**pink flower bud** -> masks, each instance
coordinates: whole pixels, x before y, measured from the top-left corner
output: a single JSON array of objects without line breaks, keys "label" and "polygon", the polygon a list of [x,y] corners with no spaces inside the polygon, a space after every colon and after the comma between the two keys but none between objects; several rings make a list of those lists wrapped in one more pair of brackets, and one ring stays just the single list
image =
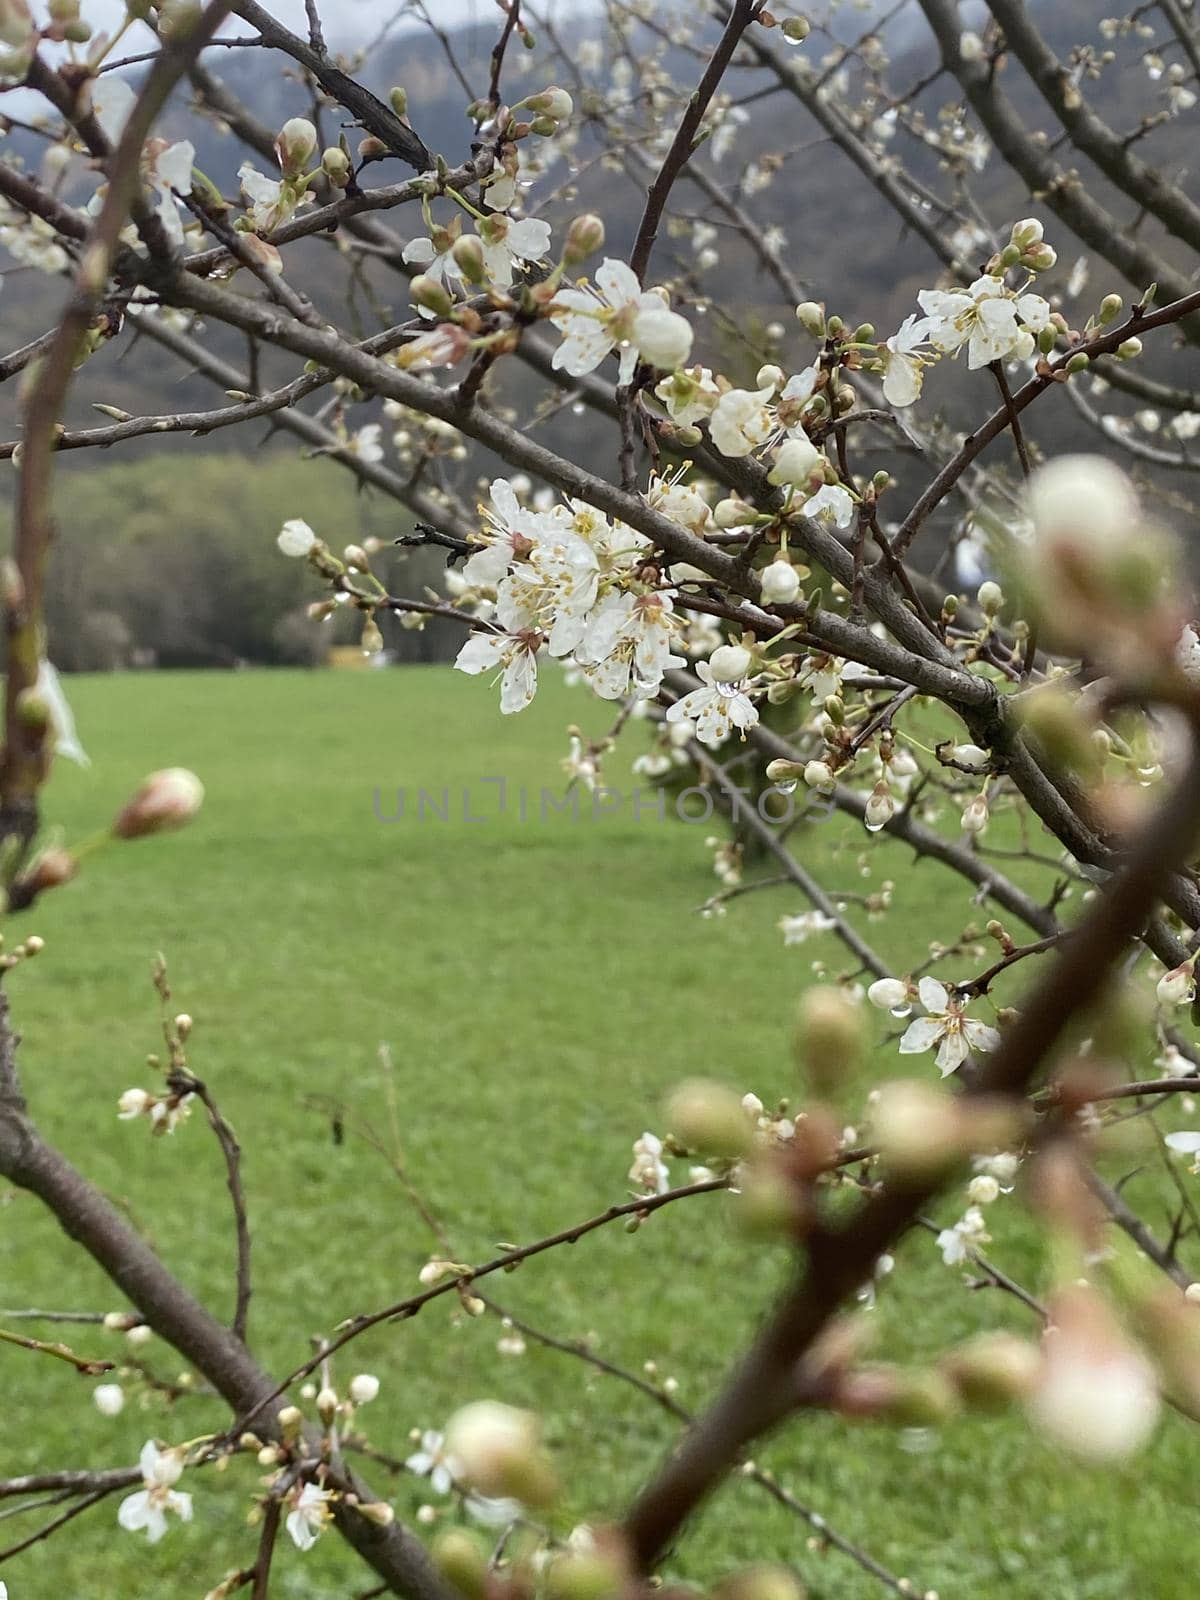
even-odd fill
[{"label": "pink flower bud", "polygon": [[117,838],[132,839],[182,827],[198,812],[204,797],[203,785],[195,774],[183,768],[170,768],[150,774],[117,816],[113,825],[113,833]]}]

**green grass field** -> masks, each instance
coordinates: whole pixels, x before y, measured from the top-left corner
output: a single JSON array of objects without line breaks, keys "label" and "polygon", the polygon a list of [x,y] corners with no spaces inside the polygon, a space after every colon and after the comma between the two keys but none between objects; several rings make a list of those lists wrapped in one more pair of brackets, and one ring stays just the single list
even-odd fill
[{"label": "green grass field", "polygon": [[[47,939],[46,953],[9,980],[28,1095],[40,1124],[128,1213],[197,1294],[223,1315],[231,1304],[233,1245],[219,1155],[200,1116],[167,1140],[115,1118],[117,1095],[152,1080],[143,1059],[159,1042],[150,960],[166,953],[177,1005],[197,1019],[190,1058],[242,1135],[256,1254],[250,1341],[268,1366],[290,1368],[344,1316],[411,1293],[433,1242],[386,1163],[354,1136],[337,1145],[313,1100],[329,1096],[391,1142],[466,1262],[585,1217],[626,1196],[631,1140],[660,1123],[661,1093],[681,1077],[704,1072],[769,1098],[800,1092],[788,1045],[792,1008],[817,959],[843,965],[830,937],[784,950],[774,918],[805,907],[790,891],[745,897],[714,921],[695,914],[715,886],[703,827],[643,819],[499,818],[484,776],[560,791],[565,724],[579,718],[600,731],[599,706],[549,680],[529,714],[502,720],[487,688],[440,669],[386,673],[175,675],[74,680],[68,686],[93,769],[55,773],[47,810],[73,840],[100,826],[147,769],[189,764],[209,789],[201,819],[184,834],[111,849],[18,923]],[[925,1441],[814,1416],[795,1423],[758,1458],[835,1527],[942,1600],[1167,1600],[1194,1592],[1200,1435],[1171,1416],[1144,1457],[1117,1474],[1086,1473],[1033,1439],[1019,1419],[960,1423]],[[702,1405],[787,1267],[780,1251],[748,1246],[729,1226],[724,1196],[671,1206],[634,1236],[613,1227],[492,1283],[498,1301],[560,1338],[594,1334],[598,1352],[635,1370],[652,1359],[688,1405]],[[438,1426],[463,1399],[488,1395],[539,1409],[568,1479],[559,1527],[615,1513],[672,1440],[671,1421],[631,1390],[547,1349],[499,1355],[497,1321],[463,1317],[449,1296],[411,1323],[368,1334],[339,1372],[376,1371],[384,1390],[362,1417],[377,1448],[404,1456],[410,1429]],[[154,1547],[116,1527],[114,1498],[2,1569],[13,1600],[199,1596],[252,1554],[254,1535],[243,1527],[257,1470],[241,1460],[223,1474],[194,1473],[195,1520]],[[132,1463],[144,1438],[190,1439],[224,1420],[211,1400],[144,1398],[110,1421],[93,1409],[88,1381],[60,1363],[0,1345],[6,1403],[0,1473]],[[740,1481],[709,1506],[669,1570],[700,1582],[764,1555],[796,1561],[814,1596],[866,1600],[885,1591],[840,1554],[810,1549],[811,1529]],[[920,1359],[986,1322],[1030,1328],[1015,1300],[963,1290],[927,1235],[909,1238],[877,1312],[881,1356]],[[843,891],[896,879],[895,911],[870,934],[897,962],[919,940],[954,937],[973,910],[945,875],[888,846],[860,877],[864,834],[837,820],[811,831],[804,850]],[[3,1305],[106,1310],[121,1304],[29,1196],[0,1191]],[[283,1547],[273,1591],[282,1597],[354,1597],[372,1577],[331,1533],[308,1555]],[[994,1259],[1035,1288],[1042,1264],[1013,1199],[993,1209]],[[450,788],[454,820],[377,821],[374,790],[389,816],[397,787]],[[419,1479],[374,1476],[405,1517],[432,1495]],[[121,1356],[120,1337],[87,1327],[68,1332],[77,1350]],[[178,1369],[155,1340],[142,1353],[161,1378]],[[384,1042],[394,1056],[394,1122],[378,1053]],[[462,822],[464,785],[490,821]],[[881,1074],[902,1067],[890,1046],[877,1055]],[[862,1085],[847,1088],[846,1117],[861,1109]],[[36,1523],[7,1518],[4,1544]],[[630,788],[621,762],[609,781]]]}]

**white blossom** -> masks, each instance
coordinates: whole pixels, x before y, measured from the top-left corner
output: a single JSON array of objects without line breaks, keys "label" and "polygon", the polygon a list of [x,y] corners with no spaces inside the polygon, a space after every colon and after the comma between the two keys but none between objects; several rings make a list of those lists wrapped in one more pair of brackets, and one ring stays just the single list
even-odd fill
[{"label": "white blossom", "polygon": [[[682,367],[691,348],[691,330],[685,319],[669,310],[660,294],[643,290],[633,270],[621,260],[605,258],[595,275],[595,286],[560,289],[551,307],[550,319],[563,335],[551,363],[574,377],[594,371],[614,349],[620,352],[618,382],[625,385],[631,381],[640,353],[653,365]],[[646,351],[641,350],[640,339],[646,341]],[[655,359],[674,356],[674,361]]]},{"label": "white blossom", "polygon": [[646,697],[656,694],[666,670],[684,665],[687,658],[672,652],[680,630],[670,595],[658,592],[639,595],[611,592],[591,614],[583,638],[574,653],[594,691],[604,699],[622,699],[633,690]]},{"label": "white blossom", "polygon": [[434,228],[431,236],[418,236],[409,241],[402,250],[402,260],[407,264],[419,267],[424,275],[439,283],[451,293],[462,283],[462,272],[451,252],[458,236],[458,229],[452,228]]},{"label": "white blossom", "polygon": [[670,1187],[668,1168],[662,1159],[663,1143],[657,1136],[647,1131],[633,1144],[634,1160],[628,1174],[629,1182],[652,1194],[664,1194]]},{"label": "white blossom", "polygon": [[127,1531],[145,1531],[149,1542],[157,1543],[167,1530],[167,1512],[175,1513],[183,1522],[192,1519],[192,1500],[190,1494],[176,1490],[174,1486],[182,1475],[184,1464],[182,1453],[173,1450],[161,1451],[155,1442],[150,1439],[143,1447],[138,1461],[145,1487],[123,1499],[118,1509],[118,1524]]},{"label": "white blossom", "polygon": [[782,934],[785,948],[804,943],[810,935],[828,931],[836,927],[836,920],[816,909],[806,912],[789,916],[783,916],[777,921],[777,926]]},{"label": "white blossom", "polygon": [[306,1551],[312,1548],[332,1514],[329,1503],[329,1494],[312,1482],[305,1482],[290,1493],[288,1501],[290,1508],[285,1521],[286,1531],[298,1549]]},{"label": "white blossom", "polygon": [[730,389],[720,397],[709,419],[710,436],[715,447],[725,456],[738,457],[746,455],[769,440],[776,428],[774,409],[771,403],[774,395],[774,388],[755,390]]},{"label": "white blossom", "polygon": [[758,712],[748,696],[742,683],[724,681],[715,677],[709,663],[698,662],[695,671],[702,681],[702,687],[691,691],[669,707],[666,714],[667,721],[673,723],[687,718],[695,722],[697,741],[712,748],[720,747],[734,727],[743,733],[758,722]]},{"label": "white blossom", "polygon": [[312,202],[312,194],[306,190],[301,191],[290,180],[269,178],[259,172],[247,160],[238,168],[238,176],[243,194],[250,203],[249,216],[256,233],[272,233],[298,209]]},{"label": "white blossom", "polygon": [[496,213],[478,223],[478,231],[483,244],[484,269],[490,282],[499,289],[511,287],[515,268],[543,258],[550,249],[551,231],[549,224],[539,219],[530,218],[515,220]]},{"label": "white blossom", "polygon": [[1200,1173],[1200,1132],[1188,1131],[1180,1131],[1165,1135],[1164,1141],[1168,1148],[1181,1155],[1189,1155],[1193,1157],[1191,1168],[1192,1173]]},{"label": "white blossom", "polygon": [[448,1494],[461,1474],[460,1468],[446,1450],[444,1437],[439,1431],[427,1430],[420,1435],[420,1448],[406,1459],[405,1467],[418,1476],[427,1477],[434,1492],[443,1495]]},{"label": "white blossom", "polygon": [[837,527],[847,527],[853,519],[855,511],[855,502],[849,491],[840,484],[832,485],[826,484],[803,503],[801,509],[804,514],[818,520],[830,522]]},{"label": "white blossom", "polygon": [[1013,354],[1023,342],[1014,302],[1007,294],[1002,282],[995,277],[984,276],[975,280],[967,290],[923,290],[918,293],[918,303],[927,316],[927,335],[936,349],[953,355],[965,345],[968,352],[968,367],[977,369]]},{"label": "white blossom", "polygon": [[537,653],[542,641],[540,633],[481,633],[473,633],[460,649],[454,663],[455,668],[470,675],[496,670],[500,672],[501,694],[500,709],[503,714],[512,714],[526,709],[535,696],[537,685]]},{"label": "white blossom", "polygon": [[935,1241],[942,1253],[944,1263],[949,1266],[961,1265],[970,1258],[971,1249],[990,1240],[982,1212],[977,1205],[972,1205],[952,1228],[940,1230]]},{"label": "white blossom", "polygon": [[1191,961],[1185,961],[1183,964],[1165,973],[1158,981],[1156,988],[1157,997],[1163,1005],[1177,1006],[1191,1003],[1196,994],[1196,985],[1194,969]]},{"label": "white blossom", "polygon": [[914,314],[905,319],[898,331],[887,340],[882,358],[884,365],[883,393],[889,404],[903,408],[911,405],[920,397],[927,358],[922,356],[921,347],[926,341],[930,325],[928,319],[918,319]]},{"label": "white blossom", "polygon": [[963,1003],[944,985],[930,977],[923,977],[918,984],[918,993],[927,1015],[910,1022],[899,1044],[901,1054],[922,1053],[937,1046],[936,1063],[943,1077],[951,1074],[961,1066],[972,1050],[989,1051],[998,1047],[1001,1038],[995,1029],[966,1015]]},{"label": "white blossom", "polygon": [[49,660],[43,657],[39,662],[34,691],[46,707],[49,717],[50,744],[53,752],[66,758],[85,768],[91,766],[90,759],[79,741],[72,711],[64,693],[59,675]]}]

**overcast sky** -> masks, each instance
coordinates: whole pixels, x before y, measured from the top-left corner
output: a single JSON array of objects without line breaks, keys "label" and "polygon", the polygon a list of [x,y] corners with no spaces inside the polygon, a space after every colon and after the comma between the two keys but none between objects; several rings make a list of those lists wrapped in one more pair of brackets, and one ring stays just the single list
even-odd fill
[{"label": "overcast sky", "polygon": [[[327,38],[332,42],[349,42],[371,37],[389,20],[410,8],[399,0],[318,0]],[[476,21],[501,20],[494,0],[428,0],[430,15],[443,27]],[[124,0],[83,0],[82,14],[96,28],[111,32],[125,16]],[[304,0],[259,0],[276,17],[301,33],[307,30]],[[232,19],[220,30],[225,37],[254,31],[236,19]],[[402,18],[397,24],[397,30],[415,25],[412,18]],[[34,7],[35,12],[45,13],[44,0],[38,0]]]}]

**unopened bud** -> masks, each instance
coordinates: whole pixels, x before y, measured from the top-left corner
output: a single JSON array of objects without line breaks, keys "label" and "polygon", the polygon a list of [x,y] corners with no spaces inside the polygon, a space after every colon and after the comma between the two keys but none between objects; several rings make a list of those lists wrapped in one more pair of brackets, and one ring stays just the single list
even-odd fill
[{"label": "unopened bud", "polygon": [[788,604],[794,602],[800,592],[800,576],[795,567],[785,558],[780,557],[770,563],[760,574],[762,602],[767,605]]},{"label": "unopened bud", "polygon": [[859,1008],[844,990],[834,985],[820,985],[808,990],[800,999],[794,1038],[799,1063],[818,1086],[834,1085],[856,1070],[860,1063],[864,1044],[864,1019]]},{"label": "unopened bud", "polygon": [[1020,261],[1032,271],[1047,271],[1054,267],[1057,261],[1057,253],[1049,244],[1040,243],[1027,250],[1022,256]]},{"label": "unopened bud", "polygon": [[545,1506],[554,1499],[556,1488],[541,1444],[539,1422],[531,1413],[494,1401],[479,1401],[461,1408],[448,1422],[445,1437],[446,1451],[460,1464],[466,1482],[486,1497],[514,1497],[531,1506]]},{"label": "unopened bud", "polygon": [[714,521],[719,529],[727,531],[745,525],[754,518],[755,512],[753,507],[735,496],[730,496],[717,502],[713,510]]},{"label": "unopened bud", "polygon": [[747,1165],[740,1175],[734,1200],[734,1217],[739,1228],[749,1236],[763,1239],[792,1236],[802,1227],[806,1214],[800,1189],[775,1162],[755,1161]]},{"label": "unopened bud", "polygon": [[1099,307],[1098,320],[1101,325],[1106,325],[1114,320],[1120,315],[1123,308],[1123,298],[1118,294],[1112,293],[1105,296]]},{"label": "unopened bud", "polygon": [[966,1404],[975,1409],[995,1412],[1025,1398],[1031,1391],[1040,1371],[1041,1359],[1036,1345],[1008,1333],[984,1333],[950,1352],[944,1361],[944,1370]]},{"label": "unopened bud", "polygon": [[452,313],[454,301],[443,282],[427,274],[418,274],[410,282],[410,296],[412,303],[431,312],[437,317],[446,317]]},{"label": "unopened bud", "polygon": [[1010,235],[1012,243],[1018,246],[1019,250],[1024,251],[1043,240],[1044,236],[1044,229],[1042,223],[1035,218],[1025,218],[1013,224]]},{"label": "unopened bud", "polygon": [[796,307],[796,317],[803,328],[815,338],[824,338],[826,329],[824,306],[812,301],[802,303]]},{"label": "unopened bud", "polygon": [[773,485],[807,486],[816,470],[824,465],[824,457],[807,437],[796,437],[785,440],[776,451],[768,479]]},{"label": "unopened bud", "polygon": [[609,1600],[625,1591],[626,1575],[616,1554],[599,1547],[576,1550],[570,1549],[552,1559],[545,1572],[544,1589],[547,1600]]},{"label": "unopened bud", "polygon": [[937,1178],[956,1165],[963,1155],[963,1123],[953,1098],[918,1080],[892,1080],[879,1087],[871,1112],[872,1139],[878,1145],[887,1176],[900,1186],[920,1186]]},{"label": "unopened bud", "polygon": [[197,776],[186,769],[172,768],[150,774],[114,820],[112,831],[117,838],[132,839],[182,827],[196,815],[203,801],[204,788]]},{"label": "unopened bud", "polygon": [[303,1413],[296,1406],[286,1406],[279,1411],[277,1420],[285,1442],[289,1444],[294,1443],[299,1436],[303,1425]]},{"label": "unopened bud", "polygon": [[552,86],[543,91],[528,97],[519,104],[529,110],[535,117],[548,119],[552,123],[557,123],[569,118],[573,111],[573,100],[568,92],[557,86]]},{"label": "unopened bud", "polygon": [[299,176],[317,147],[317,130],[311,122],[303,118],[291,118],[283,125],[275,141],[275,153],[281,169],[285,176]]},{"label": "unopened bud", "polygon": [[451,250],[452,257],[467,282],[476,285],[485,283],[487,276],[483,243],[477,235],[467,234],[459,237],[454,243]]},{"label": "unopened bud", "polygon": [[577,266],[602,248],[605,240],[605,228],[602,219],[595,214],[587,213],[573,219],[568,228],[564,239],[563,256],[564,265]]},{"label": "unopened bud", "polygon": [[394,85],[389,92],[389,100],[392,110],[398,118],[403,119],[407,116],[408,106],[408,98],[407,91],[402,87]]},{"label": "unopened bud", "polygon": [[34,896],[70,881],[78,870],[78,861],[65,849],[53,847],[42,852],[33,864],[22,882]]},{"label": "unopened bud", "polygon": [[739,682],[747,677],[752,667],[752,658],[749,650],[741,645],[722,645],[713,651],[709,659],[708,664],[714,680],[721,683],[730,683]]},{"label": "unopened bud", "polygon": [[465,1529],[446,1529],[437,1536],[432,1547],[433,1560],[446,1579],[469,1600],[477,1600],[487,1589],[489,1577],[489,1556],[477,1536]]},{"label": "unopened bud", "polygon": [[665,1108],[668,1129],[685,1145],[703,1155],[731,1159],[745,1155],[752,1142],[752,1131],[739,1096],[733,1089],[714,1081],[697,1079],[678,1085],[668,1096]]},{"label": "unopened bud", "polygon": [[721,1583],[714,1592],[714,1600],[806,1600],[805,1591],[799,1580],[788,1568],[764,1563],[735,1573]]},{"label": "unopened bud", "polygon": [[349,182],[352,170],[352,164],[347,152],[339,147],[335,146],[325,149],[322,155],[321,165],[326,176],[335,187],[345,187]]},{"label": "unopened bud", "polygon": [[356,1507],[357,1513],[378,1526],[386,1528],[391,1526],[395,1519],[395,1513],[393,1507],[385,1502],[361,1502]]}]

